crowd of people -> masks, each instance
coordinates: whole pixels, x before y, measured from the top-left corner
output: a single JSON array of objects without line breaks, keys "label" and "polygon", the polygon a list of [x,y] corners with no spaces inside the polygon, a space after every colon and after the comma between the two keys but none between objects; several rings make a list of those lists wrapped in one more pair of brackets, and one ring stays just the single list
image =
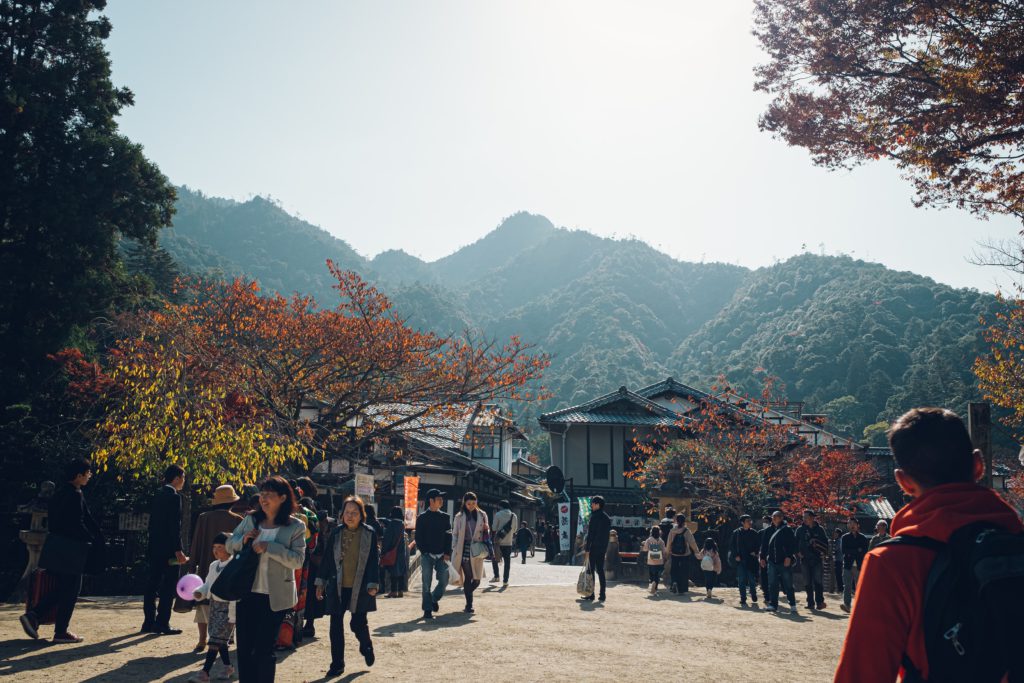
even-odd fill
[{"label": "crowd of people", "polygon": [[[331,655],[328,677],[345,672],[344,613],[367,667],[376,661],[367,618],[383,588],[387,597],[401,597],[407,589],[410,548],[420,552],[423,620],[434,619],[450,582],[462,586],[465,613],[474,613],[474,597],[491,559],[492,583],[508,584],[513,556],[531,553],[535,538],[548,540],[552,527],[527,528],[503,500],[492,524],[472,491],[464,495],[454,519],[442,510],[446,494],[434,488],[427,492],[426,509],[417,517],[413,546],[407,542],[403,511],[395,507],[383,521],[357,496],[345,498],[335,528],[316,509],[317,486],[310,480],[270,476],[245,500],[229,484],[214,489],[212,507],[197,517],[188,556],[181,544],[183,467],[171,464],[153,501],[149,522],[148,568],[140,632],[165,637],[182,633],[169,623],[181,570],[197,573],[203,582],[193,591],[198,654],[205,651],[203,666],[189,680],[208,683],[219,659],[221,679],[236,673],[228,647],[234,638],[239,681],[274,681],[277,647],[314,634],[316,618],[329,615]],[[889,429],[898,483],[912,500],[893,519],[891,532],[886,520],[878,520],[872,536],[863,535],[857,518],[828,534],[812,510],[804,510],[799,525],[793,527],[780,510],[763,517],[758,530],[751,515],[742,515],[722,554],[711,536],[698,543],[683,514],[671,513],[651,528],[641,547],[653,595],[664,581],[673,593],[689,592],[691,561],[698,561],[706,597],[711,599],[725,560],[735,568],[741,606],[758,605],[759,587],[768,613],[780,610],[780,592],[792,614],[798,613],[793,574],[801,569],[808,610],[825,610],[824,570],[831,554],[835,582],[851,620],[836,674],[837,682],[929,679],[925,589],[936,552],[955,553],[957,543],[980,551],[993,531],[1008,534],[997,538],[1005,571],[993,581],[1024,582],[1024,551],[1015,540],[1024,530],[1015,511],[990,489],[976,484],[984,469],[981,453],[973,449],[963,422],[950,411],[930,408],[910,410]],[[38,639],[40,624],[54,622],[54,643],[78,643],[83,639],[69,629],[83,576],[96,561],[90,548],[103,545],[102,534],[81,492],[92,476],[92,464],[81,459],[70,464],[50,506],[50,532],[39,565],[52,575],[52,588],[19,619],[27,635]],[[602,497],[594,496],[585,542],[586,566],[595,575],[594,590],[582,600],[607,600],[604,560],[614,531]],[[986,609],[998,633],[1017,632],[1018,591],[1008,591],[996,603],[958,600],[959,608]],[[994,671],[1008,671],[1017,665],[986,653],[1010,650],[1000,638],[971,643]],[[960,653],[959,624],[945,638]]]}]

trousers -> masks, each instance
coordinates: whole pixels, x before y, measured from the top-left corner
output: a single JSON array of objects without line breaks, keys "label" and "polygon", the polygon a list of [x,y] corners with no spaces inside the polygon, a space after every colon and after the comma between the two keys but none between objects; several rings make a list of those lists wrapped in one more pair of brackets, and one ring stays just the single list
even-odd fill
[{"label": "trousers", "polygon": [[280,627],[287,610],[277,611],[270,610],[269,595],[251,592],[238,601],[236,608],[236,628],[239,683],[270,683],[274,681],[276,672],[276,658],[274,649]]}]

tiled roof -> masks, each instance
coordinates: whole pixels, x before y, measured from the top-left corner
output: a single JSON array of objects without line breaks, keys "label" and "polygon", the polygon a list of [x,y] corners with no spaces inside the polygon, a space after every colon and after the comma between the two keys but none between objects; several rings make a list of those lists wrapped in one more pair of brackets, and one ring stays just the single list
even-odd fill
[{"label": "tiled roof", "polygon": [[559,414],[556,418],[547,421],[577,424],[616,424],[667,426],[675,425],[679,418],[637,413],[609,413],[573,410]]},{"label": "tiled roof", "polygon": [[[630,391],[621,386],[618,391],[612,392],[586,403],[541,415],[538,419],[540,423],[598,424],[634,424],[672,426],[685,419],[680,414],[636,393]],[[628,403],[629,410],[601,410],[617,403]]]},{"label": "tiled roof", "polygon": [[896,512],[892,505],[885,496],[870,496],[867,500],[857,503],[857,508],[866,516],[886,520],[891,520],[895,516]]},{"label": "tiled roof", "polygon": [[706,392],[694,388],[677,381],[671,376],[666,379],[637,390],[637,394],[646,398],[649,398],[667,393],[673,393],[681,396],[707,400],[715,398]]}]

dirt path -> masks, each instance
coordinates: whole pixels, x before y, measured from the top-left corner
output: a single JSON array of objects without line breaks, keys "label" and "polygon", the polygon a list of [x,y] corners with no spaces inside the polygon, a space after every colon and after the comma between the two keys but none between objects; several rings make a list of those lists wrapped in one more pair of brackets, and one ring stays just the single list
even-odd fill
[{"label": "dirt path", "polygon": [[[379,611],[369,616],[378,663],[368,672],[349,635],[346,680],[442,681],[484,678],[490,681],[540,681],[641,680],[696,681],[819,682],[830,681],[847,623],[834,598],[826,612],[779,616],[739,607],[736,589],[720,589],[711,603],[696,595],[685,600],[665,593],[652,599],[641,586],[611,586],[606,604],[576,602],[573,589],[564,585],[511,586],[503,591],[485,584],[474,616],[461,613],[462,597],[453,588],[441,603],[441,614],[433,623],[420,621],[419,594],[411,593],[401,600],[379,600]],[[0,607],[0,677],[23,683],[183,681],[201,666],[201,658],[188,652],[196,640],[191,615],[174,615],[172,624],[186,631],[174,637],[137,636],[142,610],[137,600],[105,599],[78,605],[72,628],[89,639],[80,645],[62,646],[26,639],[18,623],[19,608]],[[326,621],[321,621],[319,638],[284,656],[278,666],[278,682],[322,680],[329,661]],[[554,574],[522,573],[521,580],[562,582],[572,568],[559,568]],[[52,627],[43,627],[42,634],[48,638]]]}]

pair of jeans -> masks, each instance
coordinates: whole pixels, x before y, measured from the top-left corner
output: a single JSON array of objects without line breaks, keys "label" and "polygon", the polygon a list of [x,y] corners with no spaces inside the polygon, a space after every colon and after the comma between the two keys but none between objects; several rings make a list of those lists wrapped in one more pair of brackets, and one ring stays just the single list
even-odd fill
[{"label": "pair of jeans", "polygon": [[[345,660],[344,649],[344,616],[345,612],[343,609],[330,615],[331,668],[337,668],[344,669]],[[373,650],[372,642],[368,626],[367,611],[351,613],[350,628],[358,640],[360,654]],[[352,588],[343,588],[340,600],[341,605],[350,605]]]},{"label": "pair of jeans", "polygon": [[804,579],[807,603],[809,608],[813,608],[817,605],[824,604],[823,575],[823,564],[820,558],[808,555],[803,558],[802,573]]},{"label": "pair of jeans", "polygon": [[281,624],[288,610],[276,611],[270,610],[269,595],[249,592],[236,603],[236,634],[239,683],[269,683],[274,681],[276,670],[275,646]]},{"label": "pair of jeans", "polygon": [[859,567],[851,567],[843,569],[843,604],[849,607],[851,604],[856,592],[856,585],[859,578]]},{"label": "pair of jeans", "polygon": [[837,592],[843,593],[844,589],[844,572],[842,560],[834,561],[834,573]]},{"label": "pair of jeans", "polygon": [[150,568],[145,591],[143,604],[144,618],[144,626],[160,629],[168,628],[180,570],[179,564],[169,565],[167,559],[162,560],[154,559],[150,561]]},{"label": "pair of jeans", "polygon": [[[503,565],[503,582],[508,584],[510,573],[510,562],[512,551],[512,545],[503,545],[495,547],[496,552],[500,549]],[[493,576],[498,579],[499,575],[499,570],[497,556],[492,561]]]},{"label": "pair of jeans", "polygon": [[708,591],[715,587],[717,578],[717,574],[715,571],[701,570],[703,571],[705,587]]},{"label": "pair of jeans", "polygon": [[67,632],[82,584],[82,576],[75,574],[66,574],[48,571],[54,582],[54,588],[42,598],[30,611],[37,616],[41,616],[56,606],[56,614],[54,635],[62,635]]},{"label": "pair of jeans", "polygon": [[649,582],[657,585],[660,581],[664,569],[664,565],[648,565],[649,575]]},{"label": "pair of jeans", "polygon": [[747,598],[747,592],[749,588],[750,597],[753,602],[757,602],[757,586],[758,568],[748,566],[746,562],[741,562],[737,567],[737,578],[740,592],[741,602],[745,602]]},{"label": "pair of jeans", "polygon": [[520,546],[519,549],[522,559],[522,564],[526,564],[527,554],[528,550],[529,550],[528,546]]},{"label": "pair of jeans", "polygon": [[759,577],[762,593],[766,597],[766,601],[769,593],[770,586],[769,577],[769,572],[767,566],[767,562],[764,567],[761,567],[759,562]]},{"label": "pair of jeans", "polygon": [[796,601],[792,577],[793,571],[792,567],[787,567],[782,563],[768,562],[768,572],[770,589],[765,601],[771,606],[777,608],[779,604],[778,600],[780,588],[785,595],[791,608],[796,606]]},{"label": "pair of jeans", "polygon": [[672,555],[670,570],[671,583],[676,585],[678,593],[684,593],[688,592],[688,560],[689,556]]},{"label": "pair of jeans", "polygon": [[607,548],[592,548],[589,554],[589,569],[596,574],[596,582],[599,586],[599,597],[604,598],[606,594],[605,559]]},{"label": "pair of jeans", "polygon": [[[435,557],[424,552],[420,557],[422,580],[422,608],[424,612],[432,612],[434,603],[439,603],[445,592],[449,579],[449,571],[447,565],[442,556]],[[437,585],[431,592],[431,584],[436,573]]]}]

